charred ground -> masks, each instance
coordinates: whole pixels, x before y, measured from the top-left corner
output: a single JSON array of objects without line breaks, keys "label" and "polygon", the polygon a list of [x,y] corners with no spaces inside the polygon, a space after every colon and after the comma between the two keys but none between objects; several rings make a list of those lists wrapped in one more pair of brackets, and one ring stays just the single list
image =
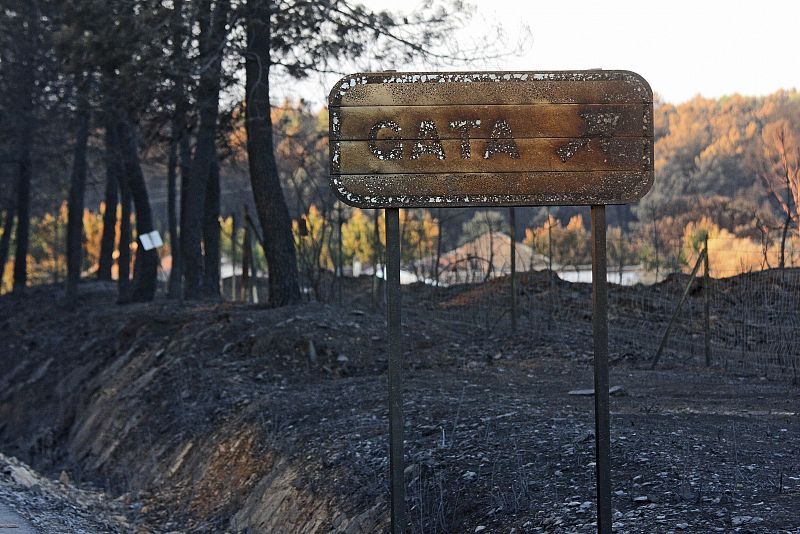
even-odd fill
[{"label": "charred ground", "polygon": [[[387,446],[385,326],[382,314],[370,306],[369,280],[353,280],[346,294],[363,295],[339,306],[311,303],[275,310],[237,304],[204,303],[181,306],[169,301],[120,307],[113,304],[113,287],[98,283],[84,283],[79,307],[70,311],[59,306],[59,290],[45,287],[0,299],[0,449],[55,478],[63,469],[76,485],[100,489],[123,504],[131,532],[376,532],[386,528]],[[571,321],[540,321],[514,335],[453,320],[443,312],[473,306],[479,299],[503,299],[500,283],[449,289],[432,302],[424,286],[405,291],[406,438],[409,515],[414,532],[593,532],[594,454],[592,398],[567,395],[571,389],[591,387],[589,307]],[[622,386],[624,395],[611,397],[615,530],[621,532],[800,532],[800,389],[789,384],[667,361],[664,370],[648,371],[649,355],[636,340],[613,339],[611,384]],[[577,284],[560,293],[559,307],[583,309],[589,287]],[[521,285],[538,295],[552,285],[544,274],[528,276]]]}]

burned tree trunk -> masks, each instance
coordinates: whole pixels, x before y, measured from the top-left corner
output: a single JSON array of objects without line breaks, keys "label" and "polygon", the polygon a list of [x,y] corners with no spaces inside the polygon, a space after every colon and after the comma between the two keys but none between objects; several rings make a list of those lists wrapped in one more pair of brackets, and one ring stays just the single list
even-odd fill
[{"label": "burned tree trunk", "polygon": [[132,240],[131,207],[131,197],[126,177],[123,175],[120,184],[120,196],[121,212],[120,233],[118,247],[118,302],[124,303],[129,301],[131,288],[130,283],[131,254],[130,247]]},{"label": "burned tree trunk", "polygon": [[179,254],[180,247],[178,241],[177,202],[177,147],[178,141],[175,134],[175,127],[173,122],[173,131],[169,146],[169,151],[167,167],[167,214],[170,248],[172,259],[170,274],[168,284],[168,294],[169,298],[179,298],[180,294],[181,278]]},{"label": "burned tree trunk", "polygon": [[22,127],[21,146],[18,158],[19,171],[16,204],[17,218],[15,255],[13,279],[13,288],[15,292],[23,291],[27,283],[27,257],[29,245],[30,219],[30,202],[32,167],[31,149],[33,129],[29,124]]},{"label": "burned tree trunk", "polygon": [[213,162],[206,190],[203,224],[204,272],[203,281],[203,292],[205,296],[214,297],[219,297],[220,277],[220,261],[221,257],[220,244],[220,225],[219,221],[220,207],[220,187],[219,164],[215,157]]},{"label": "burned tree trunk", "polygon": [[[168,288],[168,297],[175,299],[180,298],[183,291],[183,271],[182,248],[178,222],[183,219],[184,208],[186,195],[186,187],[190,177],[191,152],[189,140],[190,134],[186,118],[187,112],[187,104],[182,92],[176,103],[175,115],[173,118],[168,167],[168,216],[169,238],[172,260]],[[181,180],[180,210],[178,210],[177,175],[179,169]]]},{"label": "burned tree trunk", "polygon": [[[125,169],[125,183],[135,206],[136,230],[138,236],[151,232],[154,228],[148,193],[139,160],[135,128],[128,116],[122,116],[119,121],[120,141]],[[157,250],[153,249],[147,252],[139,245],[135,259],[133,283],[130,294],[130,300],[136,302],[149,301],[154,298],[157,285],[157,275],[159,262]]]},{"label": "burned tree trunk", "polygon": [[18,148],[17,152],[18,178],[15,204],[17,217],[15,241],[16,245],[13,278],[13,291],[23,291],[27,284],[27,258],[29,246],[32,163],[31,155],[34,133],[35,118],[34,113],[34,92],[36,88],[35,79],[40,15],[37,3],[28,3],[24,17],[26,25],[21,42],[20,54],[17,63],[12,65],[12,70],[19,81],[19,90],[16,95],[17,99]]},{"label": "burned tree trunk", "polygon": [[4,278],[6,264],[8,259],[8,255],[10,246],[10,239],[14,221],[15,211],[13,204],[11,204],[6,208],[5,219],[3,226],[3,233],[1,238],[0,236],[0,284]]},{"label": "burned tree trunk", "polygon": [[273,306],[282,306],[300,301],[296,255],[291,229],[291,221],[279,179],[275,157],[269,97],[270,43],[270,24],[271,8],[269,0],[251,0],[248,4],[247,14],[246,89],[246,117],[247,147],[252,189],[264,240],[265,255],[267,260],[269,283],[269,303]]},{"label": "burned tree trunk", "polygon": [[113,254],[116,236],[118,193],[122,174],[121,157],[118,148],[113,117],[107,105],[104,111],[106,184],[104,198],[105,210],[103,214],[103,226],[101,238],[99,262],[97,275],[98,279],[108,281],[112,280]]},{"label": "burned tree trunk", "polygon": [[781,241],[780,248],[780,252],[779,269],[784,270],[785,266],[785,258],[786,242],[788,234],[788,231],[792,221],[792,217],[791,212],[787,212],[782,231]]},{"label": "burned tree trunk", "polygon": [[199,298],[203,292],[204,262],[201,246],[205,228],[204,221],[213,214],[205,214],[207,189],[214,167],[218,165],[215,141],[216,137],[221,77],[222,49],[225,41],[229,4],[229,0],[220,0],[213,11],[209,0],[201,2],[199,19],[200,33],[200,63],[204,65],[200,78],[198,89],[199,124],[197,132],[195,152],[188,179],[185,184],[185,195],[181,217],[181,233],[182,263],[184,275],[184,294],[187,299]]},{"label": "burned tree trunk", "polygon": [[[180,298],[182,291],[182,276],[178,222],[177,197],[177,171],[179,163],[178,159],[183,157],[184,140],[188,150],[188,134],[186,125],[187,111],[188,106],[184,90],[187,65],[185,49],[185,42],[187,30],[183,12],[184,0],[173,0],[173,16],[171,20],[172,38],[172,68],[176,70],[172,78],[174,83],[172,94],[174,109],[171,124],[171,130],[168,161],[167,208],[167,215],[170,250],[172,260],[168,285],[168,297],[175,299]],[[187,174],[181,166],[181,173],[182,181],[186,179]],[[181,151],[179,156],[179,146]]]},{"label": "burned tree trunk", "polygon": [[175,273],[174,278],[174,291],[172,281],[170,284],[172,298],[182,298],[183,292],[183,279],[184,273],[180,233],[183,229],[182,225],[186,194],[186,189],[190,174],[191,160],[191,149],[190,145],[191,127],[187,121],[178,145],[178,164],[180,171],[180,200],[178,204],[180,208],[176,216],[178,223],[178,230],[171,244],[174,248],[173,263],[172,268]]},{"label": "burned tree trunk", "polygon": [[73,305],[77,298],[78,285],[82,269],[84,196],[87,170],[87,146],[89,130],[90,114],[88,91],[88,76],[80,84],[78,91],[77,126],[77,132],[68,204],[67,245],[67,274],[65,291],[67,305]]},{"label": "burned tree trunk", "polygon": [[30,219],[31,182],[32,174],[32,159],[31,154],[34,130],[33,125],[33,98],[32,93],[34,80],[32,73],[24,83],[23,105],[21,107],[21,120],[17,161],[18,165],[18,176],[16,202],[17,222],[15,240],[16,245],[13,278],[13,289],[18,292],[25,289],[27,282],[27,258],[29,245]]}]

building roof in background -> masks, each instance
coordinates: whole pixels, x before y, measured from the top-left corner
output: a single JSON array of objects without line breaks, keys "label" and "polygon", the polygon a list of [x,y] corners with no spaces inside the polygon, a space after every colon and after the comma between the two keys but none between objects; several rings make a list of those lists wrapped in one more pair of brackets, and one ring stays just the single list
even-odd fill
[{"label": "building roof in background", "polygon": [[[487,232],[441,255],[440,266],[443,270],[453,270],[465,268],[459,265],[470,263],[485,272],[491,263],[491,272],[498,274],[509,273],[511,269],[511,237],[503,232]],[[548,263],[546,256],[534,252],[530,246],[517,242],[515,246],[516,250],[516,271],[526,271],[532,268],[539,270],[547,267]]]}]

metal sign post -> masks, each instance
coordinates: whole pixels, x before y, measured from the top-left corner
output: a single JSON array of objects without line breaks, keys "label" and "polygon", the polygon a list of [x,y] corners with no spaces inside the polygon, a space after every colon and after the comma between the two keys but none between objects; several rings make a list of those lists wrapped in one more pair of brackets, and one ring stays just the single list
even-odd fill
[{"label": "metal sign post", "polygon": [[598,533],[603,534],[610,534],[612,526],[610,456],[609,374],[608,365],[608,330],[607,283],[606,228],[605,205],[592,205],[591,211],[592,253],[592,317],[594,376],[596,471],[598,520]]},{"label": "metal sign post", "polygon": [[391,496],[391,534],[403,534],[406,528],[403,441],[402,380],[402,350],[400,274],[400,241],[399,208],[386,208],[385,213],[386,257],[385,277],[387,305],[388,349],[389,354],[388,373],[389,401],[390,480]]},{"label": "metal sign post", "polygon": [[510,264],[511,300],[510,304],[511,312],[511,323],[512,333],[516,334],[517,330],[517,292],[516,269],[516,223],[515,208],[511,207],[509,210],[510,234],[511,247],[510,248]]},{"label": "metal sign post", "polygon": [[[386,209],[386,294],[387,298],[391,525],[392,534],[404,534],[406,527],[403,439],[399,208],[511,206],[510,218],[515,225],[513,206],[591,205],[593,268],[593,316],[598,533],[611,534],[611,507],[606,240],[605,205],[632,203],[645,195],[653,183],[653,94],[645,79],[631,71],[591,71],[537,72],[364,73],[347,76],[335,85],[329,96],[331,186],[341,201],[359,208]],[[512,233],[512,329],[516,326],[515,237]]]}]

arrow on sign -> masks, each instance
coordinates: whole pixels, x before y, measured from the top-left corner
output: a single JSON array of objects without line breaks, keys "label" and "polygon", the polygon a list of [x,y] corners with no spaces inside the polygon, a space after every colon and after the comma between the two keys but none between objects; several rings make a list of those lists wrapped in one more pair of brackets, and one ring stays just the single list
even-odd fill
[{"label": "arrow on sign", "polygon": [[[620,118],[620,114],[611,112],[585,112],[580,114],[586,125],[586,133],[590,136],[605,138],[612,137],[615,129]],[[581,149],[588,146],[589,142],[589,138],[583,138],[585,139],[573,140],[558,148],[556,151],[562,162],[565,163],[570,159]],[[601,143],[601,149],[605,154],[608,151],[609,143]]]}]

